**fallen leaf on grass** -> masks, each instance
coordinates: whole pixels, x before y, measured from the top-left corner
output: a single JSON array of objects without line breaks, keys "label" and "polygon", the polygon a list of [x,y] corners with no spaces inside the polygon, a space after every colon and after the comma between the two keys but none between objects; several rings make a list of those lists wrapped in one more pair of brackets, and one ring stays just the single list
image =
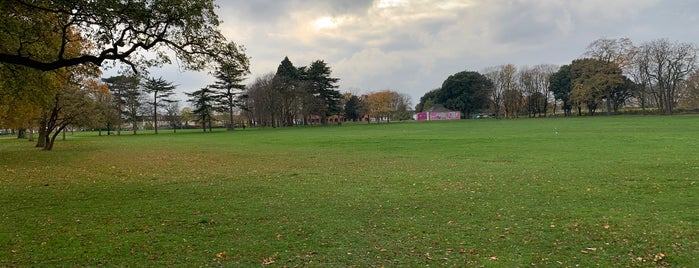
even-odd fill
[{"label": "fallen leaf on grass", "polygon": [[665,255],[665,254],[661,252],[657,254],[655,254],[654,258],[654,262],[657,262],[663,259],[664,259]]},{"label": "fallen leaf on grass", "polygon": [[215,254],[215,257],[218,259],[228,260],[227,252],[226,251],[222,251],[222,252]]},{"label": "fallen leaf on grass", "polygon": [[262,260],[262,264],[265,265],[270,265],[275,263],[276,261],[271,257],[269,258],[265,258]]},{"label": "fallen leaf on grass", "polygon": [[581,250],[581,253],[586,254],[590,253],[591,252],[596,252],[597,250],[597,248],[588,247],[588,248]]}]

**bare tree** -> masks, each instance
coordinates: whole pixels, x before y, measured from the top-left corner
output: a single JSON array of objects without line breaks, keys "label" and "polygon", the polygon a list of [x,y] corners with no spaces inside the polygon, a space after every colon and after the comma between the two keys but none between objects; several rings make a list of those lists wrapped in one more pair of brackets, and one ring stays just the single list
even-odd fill
[{"label": "bare tree", "polygon": [[629,38],[622,37],[624,38],[610,39],[602,38],[594,41],[588,45],[586,53],[584,55],[589,58],[592,58],[603,61],[607,63],[614,63],[621,68],[623,71],[632,66],[633,58],[637,51],[632,42]]},{"label": "bare tree", "polygon": [[697,49],[693,44],[687,43],[672,43],[666,39],[660,39],[642,44],[638,49],[638,54],[634,57],[634,61],[638,83],[647,88],[653,98],[660,112],[666,114],[672,114],[674,108],[679,100],[678,90],[689,75],[695,71],[697,67]]},{"label": "bare tree", "polygon": [[501,73],[505,65],[500,65],[502,66],[491,67],[484,69],[483,74],[493,83],[493,88],[490,92],[490,104],[492,111],[493,115],[498,119],[504,105],[503,96],[504,91],[503,82],[501,79]]},{"label": "bare tree", "polygon": [[409,95],[400,93],[393,91],[392,96],[391,107],[393,115],[391,119],[401,121],[410,119],[412,115],[410,109],[412,105],[411,98]]},{"label": "bare tree", "polygon": [[549,89],[550,79],[553,73],[555,73],[558,68],[558,66],[550,64],[542,64],[534,66],[534,82],[537,90],[538,100],[535,102],[536,106],[536,110],[538,113],[539,117],[546,117],[548,110],[548,105],[550,101],[553,101],[553,97]]},{"label": "bare tree", "polygon": [[179,102],[175,101],[171,102],[168,102],[165,107],[166,115],[167,115],[167,119],[171,128],[173,129],[173,133],[176,133],[177,128],[180,127],[181,119],[182,117],[180,113]]},{"label": "bare tree", "polygon": [[276,86],[275,73],[269,73],[264,75],[257,77],[253,83],[247,87],[246,95],[243,106],[251,121],[251,125],[268,126],[275,127],[280,125],[283,115],[281,108],[282,94],[276,90]]},{"label": "bare tree", "polygon": [[529,117],[534,117],[536,114],[536,104],[537,94],[538,90],[536,80],[536,70],[537,69],[525,66],[520,68],[518,78],[519,76],[519,85],[524,98],[526,111]]}]

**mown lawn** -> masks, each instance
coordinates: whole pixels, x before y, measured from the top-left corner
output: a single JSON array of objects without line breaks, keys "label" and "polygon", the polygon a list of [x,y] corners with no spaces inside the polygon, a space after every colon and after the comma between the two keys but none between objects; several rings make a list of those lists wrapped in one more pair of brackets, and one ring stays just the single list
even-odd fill
[{"label": "mown lawn", "polygon": [[252,129],[203,133],[198,131],[101,137],[93,133],[77,133],[57,143],[53,152],[36,151],[28,141],[0,137],[0,266],[105,266],[396,267],[432,266],[539,267],[699,267],[699,116],[615,117],[503,120],[469,120],[454,122],[404,123],[280,129]]}]

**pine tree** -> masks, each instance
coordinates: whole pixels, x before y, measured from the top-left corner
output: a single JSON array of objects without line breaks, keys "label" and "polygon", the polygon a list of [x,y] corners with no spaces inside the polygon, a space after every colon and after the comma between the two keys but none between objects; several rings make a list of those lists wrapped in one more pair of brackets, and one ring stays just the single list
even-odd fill
[{"label": "pine tree", "polygon": [[155,134],[158,134],[158,107],[165,107],[165,105],[161,102],[170,103],[175,101],[170,98],[174,93],[176,86],[169,82],[165,80],[161,77],[156,79],[157,78],[146,78],[145,83],[143,83],[143,89],[145,93],[152,94],[152,100],[151,104],[153,108],[153,122],[154,130]]}]

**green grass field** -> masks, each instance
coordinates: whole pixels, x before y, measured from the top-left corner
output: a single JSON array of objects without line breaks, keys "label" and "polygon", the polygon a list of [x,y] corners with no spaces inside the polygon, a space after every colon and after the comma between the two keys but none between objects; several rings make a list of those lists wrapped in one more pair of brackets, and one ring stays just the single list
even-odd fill
[{"label": "green grass field", "polygon": [[89,266],[364,267],[464,266],[507,267],[699,267],[699,116],[645,117],[613,117],[506,120],[469,120],[454,122],[402,123],[278,129],[251,129],[212,133],[190,132],[97,137],[95,133],[79,133],[57,142],[53,152],[37,151],[27,140],[0,138],[0,266]]}]

